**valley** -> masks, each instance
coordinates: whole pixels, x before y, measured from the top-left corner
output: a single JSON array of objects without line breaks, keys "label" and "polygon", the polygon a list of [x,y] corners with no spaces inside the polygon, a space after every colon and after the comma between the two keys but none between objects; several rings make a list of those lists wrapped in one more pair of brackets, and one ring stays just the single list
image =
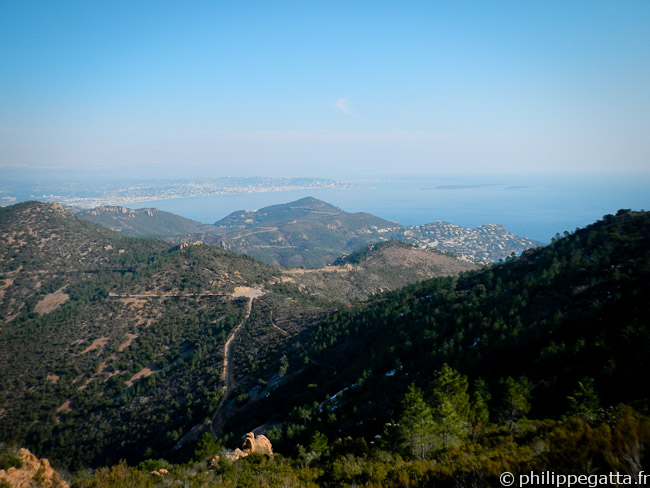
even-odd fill
[{"label": "valley", "polygon": [[[621,454],[601,461],[600,447],[593,446],[588,462],[623,470],[627,435],[648,443],[647,395],[635,386],[647,382],[649,239],[648,213],[621,211],[574,233],[488,266],[398,241],[375,241],[337,258],[322,268],[279,268],[198,240],[179,243],[127,236],[80,219],[57,205],[30,202],[0,209],[1,260],[0,333],[0,434],[73,472],[85,467],[118,466],[120,459],[127,459],[129,476],[140,477],[138,464],[164,458],[175,478],[189,480],[187,470],[194,462],[195,476],[256,479],[244,460],[235,474],[228,463],[207,469],[206,460],[238,445],[246,432],[265,433],[280,458],[262,461],[266,475],[300,480],[298,485],[329,486],[365,482],[375,487],[390,484],[410,473],[406,486],[418,486],[422,476],[440,480],[465,479],[472,471],[489,485],[496,471],[531,465],[539,469],[569,455],[557,436],[579,435],[576,425],[609,433]],[[332,216],[328,204],[308,201],[298,207],[306,221]],[[262,215],[236,226],[261,225],[283,228]],[[272,218],[296,221],[295,208],[282,207]],[[540,455],[530,448],[531,437],[545,446]],[[485,463],[485,456],[501,458],[496,469]],[[72,486],[86,486],[77,476]]]},{"label": "valley", "polygon": [[[257,378],[272,377],[278,360],[299,362],[306,353],[304,348],[290,349],[332,304],[365,298],[382,288],[397,287],[410,280],[458,271],[439,265],[389,280],[390,273],[376,273],[374,282],[361,278],[362,270],[352,271],[360,276],[353,285],[333,285],[331,280],[309,281],[222,249],[198,242],[171,244],[156,240],[130,238],[78,219],[56,204],[27,203],[1,209],[0,233],[3,237],[1,281],[2,285],[0,356],[6,373],[2,383],[3,432],[9,436],[19,435],[36,440],[36,444],[76,462],[92,462],[92,457],[111,450],[115,442],[122,444],[121,456],[136,448],[146,439],[150,449],[153,430],[165,426],[162,434],[154,434],[161,446],[180,437],[207,418],[233,411],[237,398],[256,386]],[[91,411],[97,426],[90,430],[77,430],[79,422],[87,423]],[[77,448],[71,449],[52,440],[73,437]],[[151,420],[138,428],[133,422],[144,415]],[[29,434],[23,430],[28,419],[36,420]],[[402,253],[430,253],[407,248]]]},{"label": "valley", "polygon": [[0,0],[0,395],[0,488],[491,488],[507,486],[650,486],[650,28],[650,2],[410,2],[38,1]]}]

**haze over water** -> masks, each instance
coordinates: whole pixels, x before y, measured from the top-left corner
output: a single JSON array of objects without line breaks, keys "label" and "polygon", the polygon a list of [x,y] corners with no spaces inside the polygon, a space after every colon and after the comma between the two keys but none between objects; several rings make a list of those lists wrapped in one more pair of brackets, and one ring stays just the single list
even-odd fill
[{"label": "haze over water", "polygon": [[575,230],[622,208],[637,210],[650,208],[650,175],[556,175],[478,176],[410,177],[356,181],[357,189],[329,189],[223,195],[144,202],[128,205],[136,208],[155,207],[206,223],[212,223],[237,210],[253,210],[271,205],[285,203],[309,196],[323,200],[349,212],[365,212],[406,225],[415,225],[442,220],[466,227],[472,227],[492,223],[505,225],[510,232],[548,243],[556,233]]}]

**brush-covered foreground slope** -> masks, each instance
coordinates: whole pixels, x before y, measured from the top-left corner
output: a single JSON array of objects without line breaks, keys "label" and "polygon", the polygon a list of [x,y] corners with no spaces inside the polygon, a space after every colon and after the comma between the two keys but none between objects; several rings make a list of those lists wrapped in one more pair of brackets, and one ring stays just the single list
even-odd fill
[{"label": "brush-covered foreground slope", "polygon": [[295,283],[308,292],[326,299],[342,301],[363,300],[374,294],[396,289],[413,283],[435,277],[454,276],[462,272],[478,269],[478,265],[438,251],[419,249],[410,244],[397,241],[387,241],[375,244],[371,244],[353,253],[338,259],[332,265],[318,269],[284,269],[282,281]]},{"label": "brush-covered foreground slope", "polygon": [[[408,433],[396,429],[394,439],[387,439],[386,423],[405,416],[405,401],[415,401],[410,385],[423,394],[422,411],[434,411],[430,426],[456,425],[459,431],[449,433],[451,445],[440,439],[427,447],[426,456],[433,456],[433,446],[458,446],[478,424],[470,416],[470,403],[458,411],[457,398],[474,398],[471,408],[486,412],[479,423],[493,422],[522,433],[524,417],[557,419],[564,414],[574,414],[595,425],[606,422],[613,433],[620,411],[607,408],[625,402],[641,412],[648,412],[650,372],[650,213],[622,211],[550,244],[482,271],[467,273],[458,278],[435,279],[381,295],[369,305],[329,316],[305,342],[309,355],[321,366],[308,368],[262,402],[234,417],[229,427],[239,433],[265,423],[281,423],[271,436],[281,451],[299,444],[307,446],[322,434],[331,441],[344,436],[363,437],[369,442],[379,436],[400,453]],[[571,449],[572,442],[587,442],[578,431],[574,440],[556,440],[562,449]],[[644,432],[641,437],[650,444],[650,430]],[[527,447],[528,463],[535,454]],[[443,387],[441,380],[459,383]],[[550,449],[549,445],[541,443],[535,449]],[[445,363],[455,371],[444,370]]]},{"label": "brush-covered foreground slope", "polygon": [[[3,440],[12,440],[65,463],[77,465],[142,456],[146,448],[163,450],[172,447],[181,434],[213,413],[222,392],[223,345],[228,334],[243,320],[249,299],[231,295],[239,287],[264,288],[279,280],[277,270],[243,256],[202,244],[172,247],[162,242],[128,238],[76,218],[57,205],[31,202],[0,209],[1,256],[0,285],[0,430]],[[276,344],[267,340],[266,348],[272,350]],[[281,305],[285,300],[284,295],[274,298]]]},{"label": "brush-covered foreground slope", "polygon": [[[41,316],[31,308],[40,300],[33,299],[1,327],[0,349],[3,363],[1,428],[7,439],[14,439],[43,455],[76,466],[161,456],[193,427],[206,432],[191,458],[204,461],[220,450],[210,431],[232,447],[240,445],[239,435],[257,428],[269,435],[277,452],[297,458],[268,461],[255,456],[236,467],[221,463],[210,473],[205,466],[172,468],[174,479],[189,486],[220,482],[253,486],[264,479],[301,486],[422,486],[493,485],[502,471],[610,472],[636,473],[649,461],[650,423],[647,418],[650,350],[650,213],[622,211],[586,228],[506,262],[453,278],[439,278],[374,297],[369,303],[334,313],[310,302],[295,283],[282,283],[282,275],[253,261],[201,245],[149,252],[146,266],[121,269],[122,280],[105,284],[89,276],[94,295],[73,294],[57,308]],[[234,386],[220,405],[223,339],[238,324],[242,324],[233,344]],[[225,297],[219,303],[214,288],[222,280],[229,291],[237,283],[279,289],[249,302]],[[84,478],[75,486],[120,486],[121,476],[153,484],[145,475],[119,466],[106,473],[105,485]],[[186,281],[193,276],[209,276],[213,283]],[[247,303],[252,303],[249,319],[241,322]],[[122,337],[104,339],[111,330],[122,331]]]}]

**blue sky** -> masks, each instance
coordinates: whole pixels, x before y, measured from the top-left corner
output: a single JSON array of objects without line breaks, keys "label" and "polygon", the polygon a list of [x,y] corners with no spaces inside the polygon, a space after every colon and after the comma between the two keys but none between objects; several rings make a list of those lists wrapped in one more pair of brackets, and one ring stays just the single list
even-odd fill
[{"label": "blue sky", "polygon": [[57,168],[90,171],[108,169],[135,176],[304,175],[338,177],[391,174],[538,172],[647,172],[650,168],[650,11],[649,1],[453,1],[284,2],[58,1],[3,0],[0,11],[0,167]]}]

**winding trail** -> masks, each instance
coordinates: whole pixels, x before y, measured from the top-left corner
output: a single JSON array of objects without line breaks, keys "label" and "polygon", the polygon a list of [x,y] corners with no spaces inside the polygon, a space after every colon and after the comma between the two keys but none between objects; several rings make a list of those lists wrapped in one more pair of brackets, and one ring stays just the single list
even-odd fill
[{"label": "winding trail", "polygon": [[283,334],[283,335],[287,336],[291,335],[289,333],[275,324],[273,320],[273,309],[266,301],[259,299],[268,306],[269,306],[269,317],[270,323],[272,326],[274,328]]},{"label": "winding trail", "polygon": [[223,398],[225,398],[227,391],[232,390],[233,376],[232,368],[229,369],[230,359],[232,356],[232,352],[231,348],[232,342],[240,328],[246,323],[250,315],[252,308],[252,303],[254,299],[249,297],[246,306],[245,313],[243,319],[230,334],[225,343],[224,348],[224,360],[221,379],[224,384],[222,388],[224,392]]},{"label": "winding trail", "polygon": [[[223,408],[235,387],[233,361],[233,341],[242,327],[246,324],[252,311],[253,302],[256,298],[269,307],[269,313],[270,325],[285,336],[291,337],[290,333],[276,325],[273,319],[273,310],[266,301],[260,298],[266,293],[261,289],[245,287],[237,287],[230,297],[235,298],[244,297],[248,298],[242,320],[229,334],[224,345],[224,360],[221,374],[222,388],[222,395],[211,417],[208,429],[211,434],[216,437],[220,435],[227,416]],[[197,424],[179,440],[171,451],[179,449],[187,442],[197,440],[206,429],[205,425]],[[333,366],[310,358],[310,362],[317,366],[330,368],[334,374],[338,373]],[[301,344],[303,351],[307,352]]]},{"label": "winding trail", "polygon": [[213,436],[217,436],[217,432],[221,429],[223,420],[222,412],[222,408],[234,388],[234,375],[232,366],[232,352],[233,345],[232,343],[241,327],[245,325],[250,316],[254,299],[263,295],[265,293],[260,289],[256,289],[244,287],[238,287],[232,295],[233,298],[244,297],[248,298],[243,319],[232,331],[229,335],[224,346],[224,360],[221,378],[223,385],[222,389],[223,393],[214,413],[211,419],[210,430]]}]

